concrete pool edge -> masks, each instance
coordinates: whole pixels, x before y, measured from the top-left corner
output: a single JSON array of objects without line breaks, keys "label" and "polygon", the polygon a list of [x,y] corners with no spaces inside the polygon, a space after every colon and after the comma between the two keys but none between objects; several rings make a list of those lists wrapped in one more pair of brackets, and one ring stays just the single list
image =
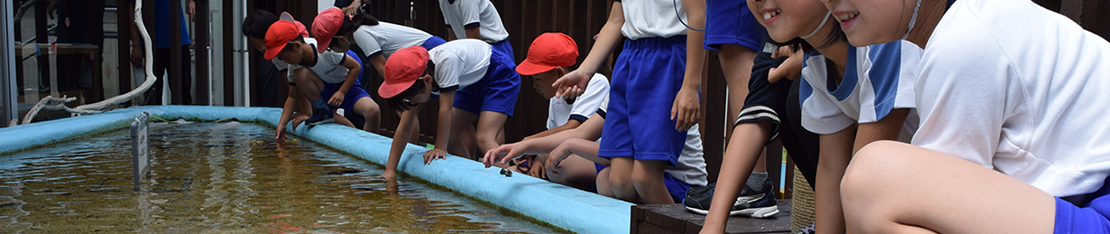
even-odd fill
[{"label": "concrete pool edge", "polygon": [[[426,148],[410,144],[406,149],[399,166],[400,171],[427,181],[563,229],[581,233],[626,233],[630,227],[630,209],[633,204],[522,175],[503,177],[496,168],[484,168],[480,163],[467,159],[451,156],[444,160],[438,160],[429,165],[422,165],[422,155]],[[215,120],[232,118],[275,125],[280,115],[280,108],[219,107],[199,106],[145,106],[112,111],[102,114],[69,118],[0,129],[0,136],[19,136],[0,140],[0,154],[23,150],[88,134],[123,128],[136,116],[144,110],[161,119],[174,119],[181,117],[188,119]],[[333,124],[326,124],[309,129],[302,127],[290,133],[382,165],[386,163],[391,138]]]}]

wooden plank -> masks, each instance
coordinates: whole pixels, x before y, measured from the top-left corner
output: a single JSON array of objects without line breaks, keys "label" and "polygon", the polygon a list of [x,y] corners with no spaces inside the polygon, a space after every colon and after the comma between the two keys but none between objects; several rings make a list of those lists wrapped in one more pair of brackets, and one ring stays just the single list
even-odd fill
[{"label": "wooden plank", "polygon": [[195,16],[196,20],[195,25],[195,47],[196,54],[195,81],[195,103],[202,105],[210,105],[209,96],[209,80],[210,82],[209,71],[210,66],[209,53],[210,32],[209,0],[195,0]]},{"label": "wooden plank", "polygon": [[[667,204],[665,205],[638,205],[633,207],[632,227],[636,230],[630,233],[665,233],[669,232],[684,233],[698,233],[703,226],[705,217],[685,210],[681,204]],[[779,200],[778,205],[780,213],[773,218],[763,219],[758,219],[742,217],[730,217],[727,224],[725,233],[789,233],[791,221],[790,215],[792,202],[788,200]],[[637,212],[644,217],[637,219]]]}]

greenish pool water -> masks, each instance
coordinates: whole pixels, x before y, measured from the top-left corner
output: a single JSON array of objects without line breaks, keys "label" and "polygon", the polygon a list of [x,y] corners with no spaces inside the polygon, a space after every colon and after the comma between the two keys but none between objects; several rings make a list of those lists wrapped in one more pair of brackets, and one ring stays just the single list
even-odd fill
[{"label": "greenish pool water", "polygon": [[123,232],[164,233],[453,233],[461,232],[534,233],[549,233],[554,231],[535,224],[501,214],[496,208],[487,207],[448,191],[444,191],[403,177],[394,182],[377,178],[384,168],[308,141],[287,142],[279,145],[272,141],[274,130],[260,125],[233,123],[151,124],[152,169],[150,179],[143,181],[143,192],[133,191],[130,138],[126,129],[96,136],[0,156],[0,233],[119,233]]}]

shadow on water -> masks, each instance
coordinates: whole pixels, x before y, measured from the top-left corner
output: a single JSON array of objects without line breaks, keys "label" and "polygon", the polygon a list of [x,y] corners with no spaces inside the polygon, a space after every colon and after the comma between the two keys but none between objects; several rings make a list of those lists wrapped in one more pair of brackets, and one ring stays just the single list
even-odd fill
[{"label": "shadow on water", "polygon": [[47,147],[0,156],[0,233],[24,232],[29,233],[146,232],[169,233],[430,233],[461,232],[522,232],[547,233],[553,230],[500,214],[495,208],[486,207],[452,193],[403,178],[389,182],[377,177],[384,170],[379,166],[308,141],[296,140],[280,144],[273,142],[273,130],[259,125],[231,123],[151,124],[152,169],[150,179],[143,182],[141,193],[133,190],[130,139],[126,131],[117,131],[78,141],[59,143]]}]

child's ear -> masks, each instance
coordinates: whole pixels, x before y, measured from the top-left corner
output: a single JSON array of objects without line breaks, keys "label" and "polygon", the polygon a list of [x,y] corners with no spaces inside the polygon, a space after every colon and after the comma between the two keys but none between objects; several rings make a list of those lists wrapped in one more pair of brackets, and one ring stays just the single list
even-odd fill
[{"label": "child's ear", "polygon": [[557,70],[557,77],[561,77],[566,74],[568,73],[567,69],[563,67],[560,67],[562,66],[554,68]]},{"label": "child's ear", "polygon": [[426,85],[431,85],[433,84],[433,80],[431,76],[432,75],[426,74],[422,77],[423,79],[423,83],[424,81]]}]

